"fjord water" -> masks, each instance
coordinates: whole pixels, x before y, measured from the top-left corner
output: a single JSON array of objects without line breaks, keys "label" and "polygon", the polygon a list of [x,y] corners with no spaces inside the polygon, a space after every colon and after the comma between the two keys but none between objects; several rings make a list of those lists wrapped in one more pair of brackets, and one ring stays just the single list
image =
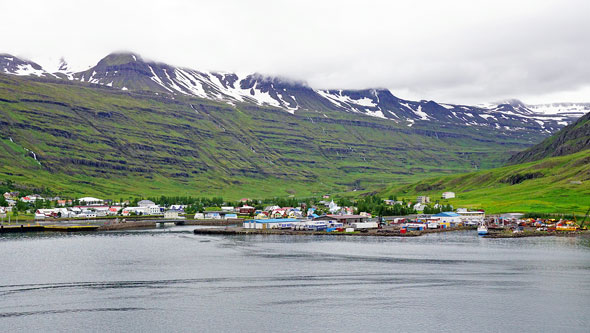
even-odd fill
[{"label": "fjord water", "polygon": [[590,238],[556,238],[488,239],[478,238],[475,232],[444,233],[412,238],[272,236],[200,236],[192,234],[193,226],[145,231],[74,234],[28,234],[0,236],[0,331],[122,331],[126,332],[165,331],[339,331],[453,331],[548,331],[587,332],[590,322]]}]

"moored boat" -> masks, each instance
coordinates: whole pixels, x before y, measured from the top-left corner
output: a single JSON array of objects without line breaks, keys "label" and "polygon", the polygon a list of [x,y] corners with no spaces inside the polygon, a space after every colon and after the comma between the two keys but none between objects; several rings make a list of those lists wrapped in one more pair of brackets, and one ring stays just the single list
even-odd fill
[{"label": "moored boat", "polygon": [[488,230],[487,226],[483,225],[479,225],[477,229],[478,235],[486,235],[488,234]]}]

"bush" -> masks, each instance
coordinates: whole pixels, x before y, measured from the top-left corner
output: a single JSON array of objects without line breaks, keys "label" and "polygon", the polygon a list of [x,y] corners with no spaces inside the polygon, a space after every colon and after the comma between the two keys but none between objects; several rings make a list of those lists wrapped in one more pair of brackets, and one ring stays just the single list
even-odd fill
[{"label": "bush", "polygon": [[513,185],[521,183],[526,180],[538,178],[540,178],[544,176],[544,174],[540,172],[536,172],[532,173],[525,173],[521,174],[519,173],[511,175],[506,178],[501,180],[500,182],[505,183],[507,183]]}]

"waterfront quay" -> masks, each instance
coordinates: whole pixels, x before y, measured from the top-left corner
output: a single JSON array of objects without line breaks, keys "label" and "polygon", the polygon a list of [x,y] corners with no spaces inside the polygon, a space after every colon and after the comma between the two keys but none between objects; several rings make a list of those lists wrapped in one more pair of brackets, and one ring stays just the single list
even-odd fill
[{"label": "waterfront quay", "polygon": [[367,236],[390,237],[414,237],[432,233],[472,230],[477,228],[473,226],[462,226],[440,229],[426,229],[409,231],[405,231],[401,228],[392,226],[385,226],[381,228],[365,229],[350,231],[343,230],[341,231],[336,230],[332,231],[314,230],[273,229],[255,229],[240,227],[210,228],[199,228],[194,230],[194,234],[199,235],[305,235],[349,236]]},{"label": "waterfront quay", "polygon": [[52,223],[32,223],[10,224],[0,224],[0,233],[17,233],[40,232],[80,232],[103,231],[128,230],[153,229],[163,226],[178,225],[188,225],[223,226],[234,225],[242,223],[243,219],[235,219],[215,220],[211,219],[205,220],[152,219],[144,220],[121,221],[117,220],[93,220],[83,222],[74,220],[70,221],[62,221],[58,224]]}]

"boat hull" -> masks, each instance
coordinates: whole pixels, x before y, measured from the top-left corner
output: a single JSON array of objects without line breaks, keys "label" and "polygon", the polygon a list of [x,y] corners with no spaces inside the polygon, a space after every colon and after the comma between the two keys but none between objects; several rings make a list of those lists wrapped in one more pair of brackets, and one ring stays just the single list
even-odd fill
[{"label": "boat hull", "polygon": [[488,233],[488,228],[484,226],[479,226],[477,230],[478,234],[479,235],[481,236],[489,234]]}]

